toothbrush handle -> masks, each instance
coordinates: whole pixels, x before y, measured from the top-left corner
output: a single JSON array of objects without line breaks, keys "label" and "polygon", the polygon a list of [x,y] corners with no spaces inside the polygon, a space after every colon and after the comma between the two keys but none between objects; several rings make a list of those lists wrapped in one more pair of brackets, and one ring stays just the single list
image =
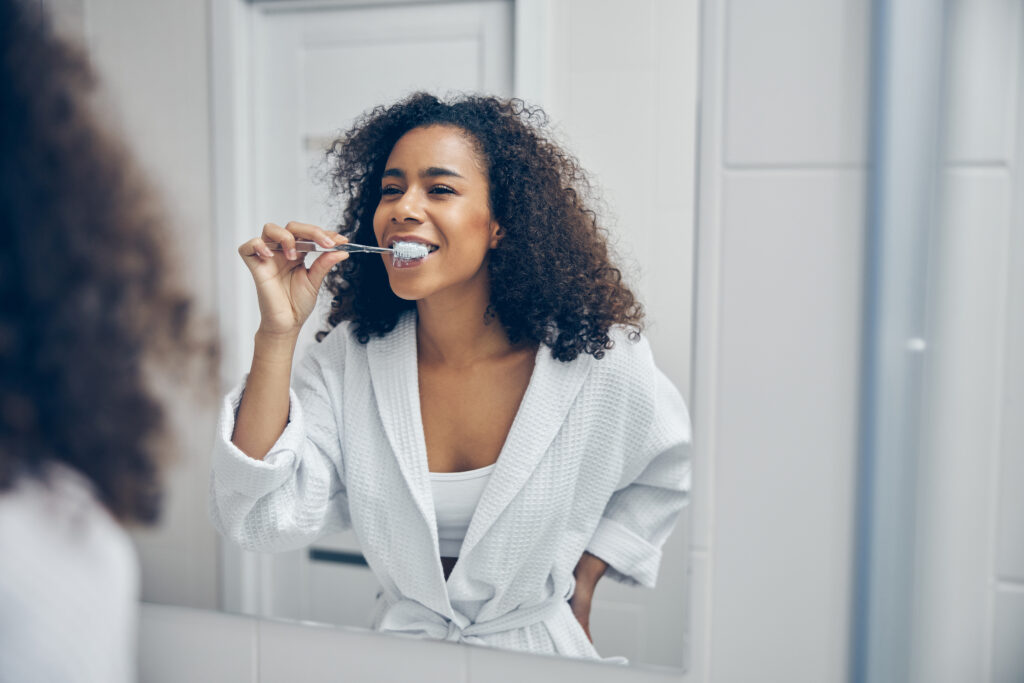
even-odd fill
[{"label": "toothbrush handle", "polygon": [[[344,251],[354,253],[392,253],[393,249],[358,244],[348,243],[329,248],[324,248],[314,241],[304,240],[296,240],[295,245],[296,251],[301,253],[316,252]],[[267,247],[273,251],[282,251],[280,243],[272,242],[266,242]]]}]

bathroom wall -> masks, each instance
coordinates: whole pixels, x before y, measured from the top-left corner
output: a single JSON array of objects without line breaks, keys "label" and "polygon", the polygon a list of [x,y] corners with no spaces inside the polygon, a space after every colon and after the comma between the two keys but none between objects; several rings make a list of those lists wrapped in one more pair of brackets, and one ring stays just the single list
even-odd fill
[{"label": "bathroom wall", "polygon": [[695,542],[707,550],[694,569],[699,619],[695,628],[695,681],[841,681],[847,678],[850,631],[860,318],[863,283],[869,48],[869,3],[858,0],[710,0],[703,3],[701,117],[694,384],[697,450]]},{"label": "bathroom wall", "polygon": [[950,4],[945,155],[938,206],[940,213],[930,254],[930,328],[919,475],[918,536],[912,675],[914,681],[1024,681],[1024,525],[1024,300],[1024,176],[1020,165],[1024,150],[1024,5],[1019,0],[958,0]]}]

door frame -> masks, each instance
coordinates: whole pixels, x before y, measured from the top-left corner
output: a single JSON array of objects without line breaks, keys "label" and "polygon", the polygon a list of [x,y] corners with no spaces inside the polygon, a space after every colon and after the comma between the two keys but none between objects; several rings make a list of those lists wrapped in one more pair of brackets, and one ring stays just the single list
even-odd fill
[{"label": "door frame", "polygon": [[[281,9],[371,6],[366,0],[217,0],[210,2],[210,80],[213,211],[212,247],[216,256],[214,260],[219,336],[223,349],[244,348],[257,323],[240,303],[239,292],[248,292],[248,273],[238,265],[237,248],[239,240],[238,226],[255,226],[257,217],[251,215],[253,108],[251,104],[251,33],[255,15]],[[541,106],[551,102],[551,82],[547,75],[551,55],[550,34],[552,0],[512,0],[514,9],[513,28],[514,96]],[[218,603],[225,611],[271,617],[271,556],[248,552],[220,538]],[[222,361],[219,380],[222,393],[226,393],[244,375],[246,359],[228,353]],[[449,4],[468,0],[377,0],[372,7],[390,4]]]}]

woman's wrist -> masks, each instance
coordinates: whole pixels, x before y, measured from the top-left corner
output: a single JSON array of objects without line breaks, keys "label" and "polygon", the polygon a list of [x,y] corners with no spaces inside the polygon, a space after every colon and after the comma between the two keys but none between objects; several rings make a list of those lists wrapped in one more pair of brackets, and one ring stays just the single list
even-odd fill
[{"label": "woman's wrist", "polygon": [[258,329],[254,338],[254,357],[263,360],[287,360],[290,364],[297,344],[298,331],[285,333],[270,332]]}]

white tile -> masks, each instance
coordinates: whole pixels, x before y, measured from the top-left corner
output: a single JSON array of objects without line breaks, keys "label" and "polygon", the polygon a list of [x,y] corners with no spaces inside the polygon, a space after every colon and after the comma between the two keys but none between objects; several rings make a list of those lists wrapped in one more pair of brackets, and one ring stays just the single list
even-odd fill
[{"label": "white tile", "polygon": [[394,683],[400,681],[443,681],[447,683],[466,683],[466,652],[470,646],[383,634],[363,630],[262,619],[259,624],[259,669],[261,682],[293,681],[334,683],[341,680],[363,683]]},{"label": "white tile", "polygon": [[1019,683],[1024,680],[1024,658],[1021,654],[1021,645],[1024,641],[1024,587],[1018,586],[1011,590],[997,590],[995,594],[994,635],[991,683]]},{"label": "white tile", "polygon": [[256,621],[251,618],[201,610],[143,603],[141,607],[139,635],[139,680],[145,683],[180,683],[184,681],[216,681],[220,683],[257,683],[256,654],[257,634]]},{"label": "white tile", "polygon": [[792,165],[861,163],[866,159],[869,46],[868,2],[857,0],[780,0],[772,3],[759,0],[730,0],[727,12],[725,134],[726,163],[737,165]]},{"label": "white tile", "polygon": [[925,392],[922,398],[922,434],[919,459],[915,572],[916,606],[914,613],[912,672],[915,680],[941,682],[983,679],[987,592],[990,579],[992,510],[991,501],[998,446],[1000,389],[1002,385],[999,363],[1004,296],[1005,259],[1010,207],[1009,179],[1004,172],[970,172],[946,173],[941,228],[933,234],[927,341]]},{"label": "white tile", "polygon": [[[997,558],[997,574],[1003,578],[1024,582],[1024,510],[1020,493],[1024,488],[1024,215],[1018,209],[1016,222],[1010,232],[1006,311],[1006,329],[1004,345],[1002,421],[1003,425],[999,487]],[[1024,193],[1021,188],[1020,170],[1015,177],[1018,207],[1024,206]],[[1024,151],[1024,139],[1019,144]]]},{"label": "white tile", "polygon": [[[998,526],[996,571],[998,577],[1024,582],[1024,505],[1021,501],[1021,493],[1024,489],[1024,400],[1004,404],[1002,418],[1001,466],[999,480]],[[1021,338],[1017,338],[1018,349]]]},{"label": "white tile", "polygon": [[632,683],[665,683],[682,681],[681,673],[641,665],[625,667],[617,665],[580,660],[548,655],[537,655],[480,647],[468,648],[469,678],[470,683],[522,683],[526,681],[557,681],[561,683],[622,683],[625,679]]},{"label": "white tile", "polygon": [[845,678],[849,637],[860,333],[864,176],[859,172],[750,172],[726,174],[723,200],[719,377],[713,493],[711,672],[719,680],[827,681]]},{"label": "white tile", "polygon": [[650,0],[632,0],[628,3],[615,0],[572,0],[567,4],[570,50],[570,69],[574,72],[587,72],[627,68],[650,68],[654,65],[655,43],[652,39],[654,32],[654,2]]},{"label": "white tile", "polygon": [[1015,108],[1018,97],[1020,58],[1020,21],[1021,3],[1009,0],[956,0],[949,3],[948,74],[948,122],[947,156],[954,163],[1009,163],[1013,156]]}]

